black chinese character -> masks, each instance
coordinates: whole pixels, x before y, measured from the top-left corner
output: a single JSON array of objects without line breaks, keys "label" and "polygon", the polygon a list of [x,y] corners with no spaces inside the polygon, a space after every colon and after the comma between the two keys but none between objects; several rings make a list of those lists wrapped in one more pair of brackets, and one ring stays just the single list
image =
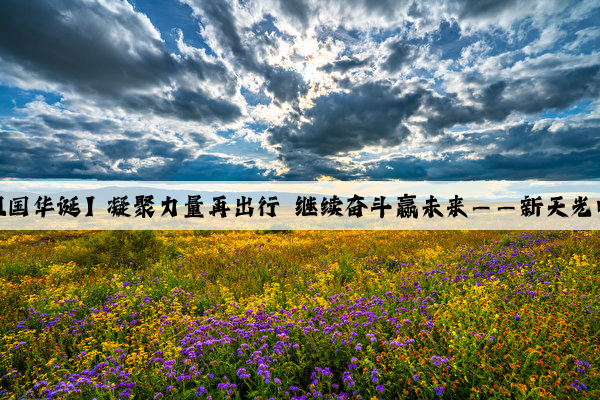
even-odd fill
[{"label": "black chinese character", "polygon": [[269,207],[269,211],[266,212],[266,216],[267,215],[271,217],[275,217],[276,215],[275,210],[275,206],[279,206],[276,195],[275,197],[269,197],[269,202],[266,202],[266,201],[263,195],[259,202],[259,212],[261,217],[265,214],[264,209],[265,206]]},{"label": "black chinese character", "polygon": [[130,217],[130,214],[126,214],[127,208],[130,204],[130,203],[126,201],[128,197],[124,196],[122,197],[113,197],[114,200],[108,201],[109,206],[108,209],[108,213],[112,214],[113,218],[114,216],[118,217],[122,216],[126,217]]},{"label": "black chinese character", "polygon": [[579,217],[591,217],[591,208],[587,206],[587,202],[588,198],[587,197],[577,196],[579,197],[575,199],[574,205],[572,207],[574,211],[572,215],[578,214],[576,215]]},{"label": "black chinese character", "polygon": [[462,205],[463,198],[459,198],[456,194],[454,199],[449,199],[450,204],[451,205],[446,208],[450,211],[448,216],[456,217],[459,214],[463,215],[463,216],[468,218],[465,212],[460,208],[464,207],[463,203]]},{"label": "black chinese character", "polygon": [[412,217],[416,219],[418,218],[418,211],[417,207],[414,202],[414,199],[417,197],[414,195],[410,195],[406,194],[403,196],[398,198],[398,202],[397,217],[404,218],[410,218]]},{"label": "black chinese character", "polygon": [[330,199],[323,197],[321,205],[321,215],[329,214],[327,216],[343,216],[341,212],[343,203],[337,195],[333,195]]},{"label": "black chinese character", "polygon": [[42,218],[44,218],[47,211],[53,211],[54,209],[52,206],[53,204],[50,197],[46,196],[45,195],[43,201],[41,196],[39,196],[37,202],[36,200],[35,206],[37,207],[36,214],[40,213]]},{"label": "black chinese character", "polygon": [[298,196],[296,204],[296,213],[295,211],[296,216],[300,215],[305,216],[317,216],[316,198],[311,196],[307,199],[306,197],[302,197]]},{"label": "black chinese character", "polygon": [[[246,196],[242,196],[241,201],[237,198],[237,205],[236,212],[235,216],[237,217],[241,215],[247,215],[252,218],[254,207],[250,207],[252,199],[250,197],[246,200]],[[248,206],[248,208],[246,211],[246,206]]]},{"label": "black chinese character", "polygon": [[199,218],[204,218],[204,216],[201,212],[200,210],[200,206],[204,204],[200,200],[201,196],[199,195],[191,195],[193,196],[188,195],[188,201],[189,202],[184,205],[188,207],[188,211],[184,218],[188,218],[192,217]]},{"label": "black chinese character", "polygon": [[9,216],[21,216],[25,217],[28,216],[28,207],[27,209],[28,196],[17,198],[13,198],[10,202],[9,212]]},{"label": "black chinese character", "polygon": [[146,196],[143,195],[136,196],[136,202],[134,206],[136,208],[136,212],[135,217],[142,216],[140,217],[145,218],[147,214],[149,218],[152,218],[154,211],[152,205],[154,204],[153,199],[153,195]]},{"label": "black chinese character", "polygon": [[169,196],[167,196],[165,201],[161,203],[164,208],[163,212],[161,215],[161,217],[165,215],[168,212],[172,218],[177,216],[177,211],[176,206],[178,201],[175,199],[173,199]]},{"label": "black chinese character", "polygon": [[563,212],[559,210],[565,208],[565,204],[563,203],[559,203],[559,201],[563,199],[562,195],[557,197],[551,197],[551,202],[552,200],[553,204],[548,206],[548,210],[551,212],[547,215],[550,216],[556,213],[558,216],[563,217],[569,217]]},{"label": "black chinese character", "polygon": [[380,218],[384,218],[384,214],[386,209],[391,209],[392,207],[391,205],[387,204],[385,204],[385,196],[380,196],[382,197],[375,197],[373,204],[371,208],[371,213],[375,210],[379,210],[379,216]]},{"label": "black chinese character", "polygon": [[222,214],[221,215],[221,219],[226,217],[226,212],[230,210],[226,205],[226,202],[224,201],[226,197],[223,194],[222,196],[214,197],[213,199],[214,203],[212,211],[208,211],[210,215],[214,216],[218,213]]},{"label": "black chinese character", "polygon": [[541,201],[541,197],[539,196],[536,198],[530,198],[527,194],[524,199],[525,200],[521,200],[521,204],[522,216],[528,217],[536,213],[536,217],[539,217],[540,213],[540,210],[544,203],[537,203],[537,201]]},{"label": "black chinese character", "polygon": [[79,205],[77,201],[78,197],[77,196],[73,197],[70,201],[63,196],[61,196],[58,204],[59,208],[58,214],[62,216],[68,214],[76,218],[80,213]]},{"label": "black chinese character", "polygon": [[93,215],[93,201],[95,197],[93,196],[88,196],[90,197],[86,197],[86,198],[88,205],[88,211],[85,216],[88,217],[92,217]]},{"label": "black chinese character", "polygon": [[347,207],[346,211],[348,211],[348,216],[350,217],[355,216],[358,218],[362,217],[363,214],[362,211],[363,208],[369,208],[361,201],[365,199],[363,197],[355,194],[353,197],[347,200],[349,204]]},{"label": "black chinese character", "polygon": [[498,211],[509,210],[515,210],[515,207],[513,206],[500,206],[499,208],[498,206]]},{"label": "black chinese character", "polygon": [[439,216],[443,218],[443,214],[437,209],[441,206],[437,203],[437,199],[436,197],[435,199],[433,195],[430,195],[430,198],[426,200],[426,204],[427,205],[423,206],[424,214],[430,218],[434,217],[434,213]]}]

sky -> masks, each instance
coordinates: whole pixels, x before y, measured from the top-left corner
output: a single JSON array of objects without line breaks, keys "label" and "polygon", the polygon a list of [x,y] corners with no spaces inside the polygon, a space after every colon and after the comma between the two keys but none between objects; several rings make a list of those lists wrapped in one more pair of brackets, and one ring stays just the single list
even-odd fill
[{"label": "sky", "polygon": [[222,181],[407,180],[414,181],[529,180],[598,180],[600,176],[600,5],[598,1],[466,0],[401,1],[395,0],[182,0],[169,2],[148,0],[5,0],[0,3],[0,178],[183,181]]}]

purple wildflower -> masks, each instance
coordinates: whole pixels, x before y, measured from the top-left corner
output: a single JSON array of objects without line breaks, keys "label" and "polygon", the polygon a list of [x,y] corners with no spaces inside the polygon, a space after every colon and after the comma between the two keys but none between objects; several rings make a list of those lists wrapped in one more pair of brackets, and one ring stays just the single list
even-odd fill
[{"label": "purple wildflower", "polygon": [[36,389],[41,386],[47,386],[48,384],[48,382],[46,381],[39,381],[34,384],[33,388]]},{"label": "purple wildflower", "polygon": [[260,364],[258,368],[258,375],[263,377],[264,384],[265,383],[269,383],[270,381],[270,373],[268,365],[264,364]]},{"label": "purple wildflower", "polygon": [[579,360],[575,363],[580,367],[577,368],[577,372],[581,372],[583,373],[587,372],[588,369],[589,371],[590,365],[590,364],[585,361],[581,360]]},{"label": "purple wildflower", "polygon": [[252,375],[248,373],[247,373],[245,368],[242,367],[237,370],[237,376],[241,379],[246,379],[250,377]]},{"label": "purple wildflower", "polygon": [[580,380],[576,380],[570,385],[579,391],[586,391],[587,389],[586,385],[579,381]]},{"label": "purple wildflower", "polygon": [[345,371],[343,374],[343,380],[347,387],[352,387],[355,383],[352,377],[348,371]]},{"label": "purple wildflower", "polygon": [[371,373],[371,380],[373,383],[377,383],[379,381],[377,377],[378,373],[379,373],[377,369],[374,368]]}]

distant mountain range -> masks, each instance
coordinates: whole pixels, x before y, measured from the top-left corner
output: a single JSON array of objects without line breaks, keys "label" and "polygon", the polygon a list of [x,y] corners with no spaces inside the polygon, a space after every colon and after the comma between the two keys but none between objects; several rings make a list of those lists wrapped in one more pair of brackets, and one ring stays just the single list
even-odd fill
[{"label": "distant mountain range", "polygon": [[[234,204],[243,196],[252,198],[252,204],[257,204],[263,195],[268,202],[269,197],[277,196],[280,205],[295,205],[299,196],[315,196],[319,205],[324,196],[331,199],[331,195],[282,192],[226,192],[162,189],[146,187],[129,187],[109,186],[98,189],[82,189],[51,193],[15,192],[6,192],[0,191],[0,196],[4,197],[4,210],[8,209],[9,200],[16,197],[29,196],[29,208],[33,208],[33,205],[39,196],[50,196],[55,207],[61,196],[70,199],[76,195],[81,207],[87,207],[86,197],[94,195],[94,207],[108,207],[108,201],[116,197],[126,196],[131,205],[135,204],[135,197],[142,195],[154,195],[154,204],[159,207],[161,203],[168,196],[177,200],[177,206],[183,206],[188,200],[188,195],[200,195],[205,206],[213,204],[213,197],[224,195],[228,205]],[[516,198],[501,198],[493,201],[509,201],[520,200]],[[365,202],[374,200],[374,196],[365,196]],[[396,198],[388,196],[387,200],[391,203],[395,202]],[[440,202],[448,201],[448,199],[437,196]],[[420,197],[416,200],[423,202],[427,197]],[[347,196],[340,196],[345,205]],[[476,200],[465,198],[465,201]]]}]

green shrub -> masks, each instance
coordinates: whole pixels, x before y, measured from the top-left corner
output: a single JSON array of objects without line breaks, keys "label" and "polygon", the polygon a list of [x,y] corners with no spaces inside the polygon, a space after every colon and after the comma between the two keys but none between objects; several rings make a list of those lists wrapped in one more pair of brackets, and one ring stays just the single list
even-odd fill
[{"label": "green shrub", "polygon": [[93,234],[77,241],[75,249],[71,252],[65,252],[63,262],[74,261],[79,265],[90,266],[103,264],[110,265],[122,265],[141,266],[149,260],[158,260],[161,256],[172,257],[178,254],[174,246],[165,245],[155,232],[151,230],[132,231],[126,230],[116,230],[114,231],[104,231]]},{"label": "green shrub", "polygon": [[507,235],[503,237],[499,242],[501,246],[506,247],[510,246],[511,242],[512,244],[512,240],[510,236],[511,235]]},{"label": "green shrub", "polygon": [[28,264],[22,262],[16,261],[12,261],[10,262],[5,262],[0,265],[0,276],[7,278],[11,280],[17,277],[24,276],[38,276],[40,273],[40,264],[36,263]]},{"label": "green shrub", "polygon": [[292,233],[293,231],[292,227],[284,222],[276,222],[264,230],[264,233]]},{"label": "green shrub", "polygon": [[209,225],[199,225],[194,228],[194,236],[209,236],[214,234],[218,232],[217,231],[216,229]]}]

